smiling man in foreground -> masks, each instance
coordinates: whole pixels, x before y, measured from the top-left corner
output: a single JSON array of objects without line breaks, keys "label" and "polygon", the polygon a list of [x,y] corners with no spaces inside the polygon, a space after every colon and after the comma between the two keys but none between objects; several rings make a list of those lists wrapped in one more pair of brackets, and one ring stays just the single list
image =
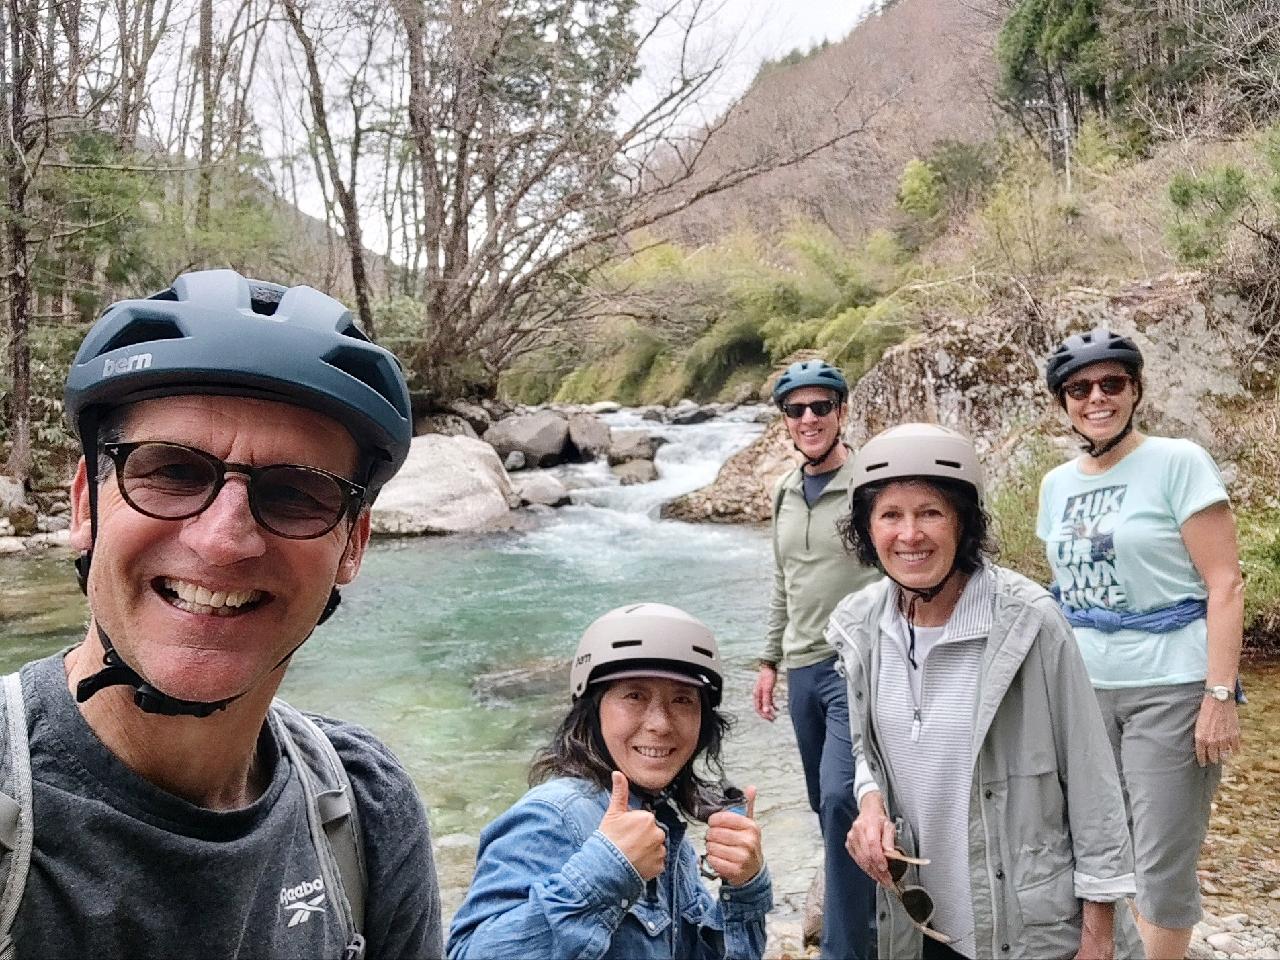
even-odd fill
[{"label": "smiling man in foreground", "polygon": [[9,748],[4,752],[0,826],[6,884],[0,918],[18,956],[183,957],[423,957],[442,953],[438,891],[425,812],[406,770],[362,727],[301,714],[274,698],[292,655],[338,604],[338,588],[356,577],[369,536],[369,505],[406,458],[410,436],[408,391],[394,356],[366,340],[343,305],[309,287],[286,289],[221,270],[183,275],[161,295],[112,305],[85,338],[68,379],[65,405],[84,448],[72,487],[72,543],[82,552],[76,566],[89,599],[90,620],[84,641],[66,653],[31,663],[5,682]]}]

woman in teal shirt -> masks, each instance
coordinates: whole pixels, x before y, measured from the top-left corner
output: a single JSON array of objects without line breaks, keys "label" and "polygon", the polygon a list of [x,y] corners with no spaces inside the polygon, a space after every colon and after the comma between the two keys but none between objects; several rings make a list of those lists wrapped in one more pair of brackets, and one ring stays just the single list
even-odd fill
[{"label": "woman in teal shirt", "polygon": [[1063,609],[1073,626],[1106,724],[1124,786],[1134,843],[1139,924],[1148,958],[1185,957],[1194,923],[1202,917],[1196,865],[1223,762],[1240,744],[1235,694],[1243,624],[1243,591],[1234,521],[1219,471],[1207,452],[1189,440],[1145,436],[1132,426],[1142,394],[1142,355],[1132,340],[1101,328],[1069,337],[1047,358],[1047,384],[1084,442],[1082,456],[1049,472],[1042,481],[1037,532],[1045,544]]}]

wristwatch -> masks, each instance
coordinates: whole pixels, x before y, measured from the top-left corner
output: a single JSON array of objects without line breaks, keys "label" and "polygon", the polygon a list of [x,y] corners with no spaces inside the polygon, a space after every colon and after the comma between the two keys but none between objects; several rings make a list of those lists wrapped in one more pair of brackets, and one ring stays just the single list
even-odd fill
[{"label": "wristwatch", "polygon": [[1205,686],[1205,696],[1210,696],[1215,700],[1221,702],[1227,702],[1231,697],[1233,692],[1230,687],[1222,685]]}]

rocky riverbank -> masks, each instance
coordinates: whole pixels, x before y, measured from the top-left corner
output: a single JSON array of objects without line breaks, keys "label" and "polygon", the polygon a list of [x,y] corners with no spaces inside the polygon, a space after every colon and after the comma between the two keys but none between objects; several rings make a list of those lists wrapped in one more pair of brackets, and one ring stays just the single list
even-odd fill
[{"label": "rocky riverbank", "polygon": [[[525,508],[535,512],[571,503],[570,489],[553,470],[562,465],[604,460],[619,485],[654,482],[659,476],[653,460],[665,439],[644,426],[702,424],[724,415],[765,423],[778,417],[775,409],[757,404],[699,404],[687,399],[672,407],[650,406],[631,411],[628,429],[613,430],[604,418],[620,410],[619,404],[606,401],[588,406],[521,406],[512,408],[489,402],[480,404],[458,401],[447,412],[420,418],[405,468],[383,491],[372,513],[373,533],[390,536],[456,533],[506,529],[521,522],[515,511]],[[11,478],[0,476],[0,555],[36,554],[51,546],[65,546],[69,540],[70,507],[65,490],[29,493]]]}]

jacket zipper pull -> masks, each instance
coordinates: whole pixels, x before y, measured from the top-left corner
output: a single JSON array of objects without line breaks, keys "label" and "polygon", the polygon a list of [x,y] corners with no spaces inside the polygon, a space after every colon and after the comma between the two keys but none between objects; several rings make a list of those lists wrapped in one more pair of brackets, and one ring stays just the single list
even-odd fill
[{"label": "jacket zipper pull", "polygon": [[919,708],[915,708],[913,715],[913,719],[911,729],[911,742],[918,742],[921,730],[921,716]]}]

